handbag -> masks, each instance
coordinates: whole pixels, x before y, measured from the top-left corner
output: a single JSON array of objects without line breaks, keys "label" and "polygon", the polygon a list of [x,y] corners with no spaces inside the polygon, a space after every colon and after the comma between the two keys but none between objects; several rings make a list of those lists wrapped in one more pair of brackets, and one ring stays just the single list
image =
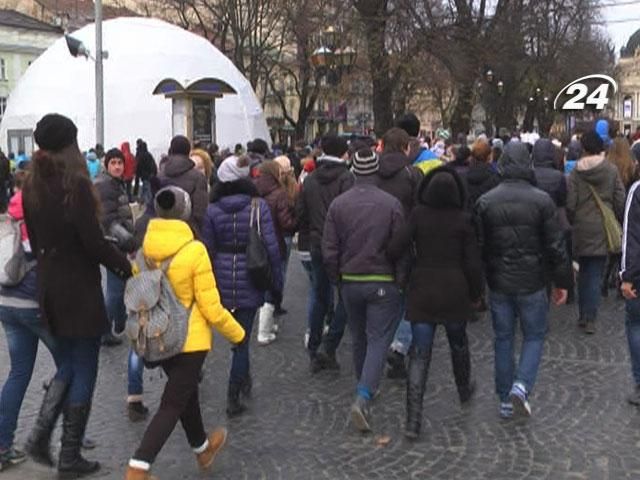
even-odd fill
[{"label": "handbag", "polygon": [[261,233],[261,223],[259,198],[253,198],[251,202],[250,224],[248,241],[246,252],[246,261],[248,273],[250,279],[255,288],[261,291],[266,291],[271,289],[273,280],[270,260]]},{"label": "handbag", "polygon": [[622,250],[622,228],[613,211],[609,206],[604,203],[592,185],[588,184],[588,186],[601,213],[606,240],[608,253],[613,254],[619,254]]}]

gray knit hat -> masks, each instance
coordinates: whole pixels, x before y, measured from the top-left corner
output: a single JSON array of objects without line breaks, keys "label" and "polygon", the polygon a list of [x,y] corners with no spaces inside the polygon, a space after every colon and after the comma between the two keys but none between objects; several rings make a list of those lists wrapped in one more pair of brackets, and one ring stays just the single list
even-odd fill
[{"label": "gray knit hat", "polygon": [[166,219],[174,219],[188,221],[191,216],[191,201],[188,193],[179,187],[173,186],[167,186],[158,191],[154,200],[155,210],[158,217]]},{"label": "gray knit hat", "polygon": [[354,156],[352,164],[353,174],[362,176],[366,175],[375,174],[379,168],[378,155],[370,149],[360,149]]},{"label": "gray knit hat", "polygon": [[218,180],[223,183],[236,181],[240,179],[249,177],[250,173],[250,168],[248,160],[246,157],[239,157],[232,155],[224,160],[217,171]]}]

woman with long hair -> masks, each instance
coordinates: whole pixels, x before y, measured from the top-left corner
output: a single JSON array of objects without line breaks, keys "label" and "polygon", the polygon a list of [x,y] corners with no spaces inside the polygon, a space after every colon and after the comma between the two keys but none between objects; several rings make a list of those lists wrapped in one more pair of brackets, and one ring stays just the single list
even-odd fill
[{"label": "woman with long hair", "polygon": [[63,429],[58,467],[60,478],[77,478],[93,473],[100,468],[99,462],[87,461],[81,456],[80,449],[90,411],[96,379],[101,336],[110,329],[101,286],[100,264],[124,280],[131,276],[131,266],[125,255],[105,239],[98,218],[99,203],[77,143],[77,128],[70,119],[57,114],[47,114],[38,123],[33,137],[41,149],[35,154],[31,165],[32,171],[23,190],[24,215],[32,250],[36,252],[37,298],[42,321],[54,337],[59,348],[58,368],[44,398],[40,412],[26,450],[37,461],[51,464],[49,441],[59,413],[63,413]]}]

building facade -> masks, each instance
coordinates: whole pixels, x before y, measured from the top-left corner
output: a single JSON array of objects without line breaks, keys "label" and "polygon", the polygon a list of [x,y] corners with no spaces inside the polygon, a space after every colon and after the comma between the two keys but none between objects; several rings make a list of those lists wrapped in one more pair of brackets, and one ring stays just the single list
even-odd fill
[{"label": "building facade", "polygon": [[614,119],[618,121],[621,133],[633,135],[640,126],[640,30],[630,37],[626,47],[621,50],[621,57],[618,64],[618,72],[617,76],[618,84],[618,93],[616,96]]}]

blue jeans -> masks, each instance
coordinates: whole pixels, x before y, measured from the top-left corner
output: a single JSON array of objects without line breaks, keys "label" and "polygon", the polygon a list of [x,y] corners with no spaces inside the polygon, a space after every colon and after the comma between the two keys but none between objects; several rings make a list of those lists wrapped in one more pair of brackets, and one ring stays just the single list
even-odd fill
[{"label": "blue jeans", "polygon": [[141,401],[143,392],[143,381],[144,363],[142,359],[137,355],[133,349],[130,348],[128,358],[128,397],[139,397],[137,398],[129,398],[129,401]]},{"label": "blue jeans", "polygon": [[[522,295],[509,295],[491,291],[489,296],[495,339],[495,376],[496,392],[502,402],[508,401],[509,393],[514,382],[521,382],[525,387],[527,392],[531,391],[534,386],[542,354],[547,325],[549,302],[546,289],[542,289],[534,293]],[[514,339],[516,323],[519,319],[523,337],[523,342],[517,372],[514,361]]]},{"label": "blue jeans", "polygon": [[250,355],[249,346],[253,324],[256,315],[257,309],[238,309],[232,313],[237,322],[242,326],[245,331],[245,340],[239,345],[232,348],[232,356],[229,384],[242,384],[250,375]]},{"label": "blue jeans", "polygon": [[100,337],[86,338],[56,337],[59,348],[60,362],[55,377],[69,384],[69,388],[65,402],[69,405],[86,405],[91,403],[97,375],[100,345]]},{"label": "blue jeans", "polygon": [[5,332],[11,365],[10,371],[0,396],[0,449],[7,449],[12,446],[18,418],[23,400],[32,375],[38,349],[39,340],[41,340],[49,350],[56,364],[58,364],[58,352],[55,340],[45,327],[41,324],[40,319],[39,308],[19,308],[0,306],[0,320]]},{"label": "blue jeans", "polygon": [[640,385],[640,299],[634,299],[632,300],[626,300],[625,311],[625,327],[629,348],[633,378],[636,385]]},{"label": "blue jeans", "polygon": [[[412,323],[410,326],[412,333],[412,345],[426,350],[430,350],[432,346],[437,326],[437,324],[427,323]],[[466,343],[466,321],[459,322],[450,322],[443,324],[446,332],[449,343],[452,348],[462,348]]]},{"label": "blue jeans", "polygon": [[598,310],[600,304],[602,279],[607,260],[607,256],[591,256],[587,257],[583,256],[578,259],[579,264],[578,281],[578,293],[579,313],[581,318],[590,319],[595,320]]},{"label": "blue jeans", "polygon": [[[314,282],[313,270],[311,261],[301,260],[301,263],[306,273],[310,283],[310,288],[308,288],[307,301],[307,315],[308,323],[307,327],[310,331],[310,321],[312,313],[313,308],[315,303],[315,291],[312,287]],[[334,292],[333,287],[330,291],[329,310],[333,309],[334,301]],[[331,319],[334,315],[327,315],[326,319]],[[331,314],[331,311],[327,312]],[[330,321],[326,322],[330,324]]]},{"label": "blue jeans", "polygon": [[116,332],[123,332],[127,315],[124,303],[124,298],[125,282],[112,272],[107,269],[105,304],[109,320]]},{"label": "blue jeans", "polygon": [[[311,252],[311,258],[312,270],[313,274],[312,285],[314,292],[314,301],[310,309],[309,324],[310,334],[308,346],[309,353],[313,358],[323,341],[322,335],[326,316],[330,307],[331,298],[333,286],[330,281],[324,266],[322,256],[320,252]],[[342,299],[339,294],[334,316],[324,340],[325,351],[331,355],[335,354],[344,333],[346,322],[346,314]]]},{"label": "blue jeans", "polygon": [[392,282],[344,282],[341,287],[341,291],[348,314],[348,323],[351,333],[353,344],[353,360],[356,377],[358,384],[357,389],[359,394],[369,399],[377,391],[386,360],[388,350],[399,320],[401,297],[398,287]]}]

